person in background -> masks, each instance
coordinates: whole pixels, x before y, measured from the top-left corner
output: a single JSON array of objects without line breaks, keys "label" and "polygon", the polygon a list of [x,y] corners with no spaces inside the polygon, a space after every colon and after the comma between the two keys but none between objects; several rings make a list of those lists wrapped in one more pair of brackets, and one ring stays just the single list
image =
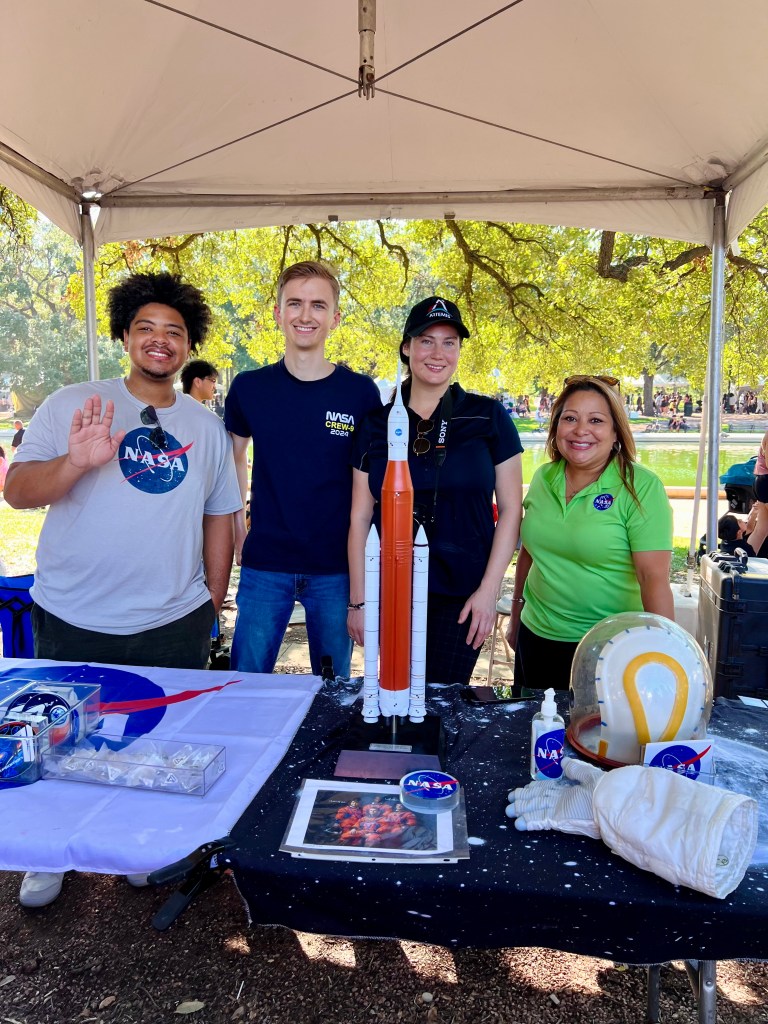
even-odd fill
[{"label": "person in background", "polygon": [[768,430],[762,438],[758,451],[754,472],[754,493],[756,501],[750,513],[749,545],[756,552],[760,551],[768,537]]},{"label": "person in background", "polygon": [[218,371],[210,362],[203,360],[192,360],[183,367],[180,376],[183,393],[189,395],[197,401],[202,403],[215,401],[217,391]]},{"label": "person in background", "polygon": [[620,612],[644,610],[673,618],[674,606],[669,580],[672,542],[672,511],[660,478],[636,462],[635,445],[615,377],[579,375],[568,379],[553,408],[546,449],[551,461],[537,470],[526,496],[510,621],[506,635],[515,652],[514,685],[517,693],[546,685],[568,690],[571,664],[577,644],[589,629],[604,618]]},{"label": "person in background", "polygon": [[16,419],[13,424],[15,433],[14,434],[11,443],[11,451],[15,454],[22,442],[25,431],[22,421],[18,419]]},{"label": "person in background", "polygon": [[768,557],[768,539],[764,540],[759,548],[755,549],[752,545],[752,536],[754,532],[759,508],[756,502],[747,518],[739,517],[729,513],[722,516],[718,522],[718,537],[721,542],[719,546],[721,550],[733,555],[737,549],[742,549],[748,556]]},{"label": "person in background", "polygon": [[279,278],[274,317],[285,338],[285,356],[275,364],[236,375],[225,402],[225,424],[231,435],[244,505],[248,486],[247,456],[250,439],[254,439],[249,531],[243,514],[236,517],[236,555],[242,567],[237,597],[238,612],[232,648],[232,666],[240,671],[271,673],[296,600],[304,604],[312,672],[321,675],[323,657],[331,658],[335,675],[349,677],[352,646],[346,626],[349,585],[346,543],[352,487],[350,460],[352,436],[367,413],[382,404],[377,386],[369,377],[332,362],[324,355],[327,338],[340,322],[338,279],[327,264],[307,260],[285,269]]},{"label": "person in background", "polygon": [[[488,397],[469,394],[451,380],[457,370],[462,341],[470,335],[454,302],[433,295],[414,306],[406,321],[399,355],[410,372],[402,388],[409,421],[408,463],[414,490],[414,516],[424,527],[430,544],[426,671],[428,683],[468,683],[481,647],[493,628],[498,589],[518,541],[522,494],[521,451],[517,430],[500,403]],[[380,532],[380,497],[387,464],[387,423],[391,404],[368,415],[353,443],[353,493],[349,540],[350,582],[349,633],[358,644],[364,643],[364,549],[372,519]],[[494,527],[494,491],[498,508],[498,524]]]}]

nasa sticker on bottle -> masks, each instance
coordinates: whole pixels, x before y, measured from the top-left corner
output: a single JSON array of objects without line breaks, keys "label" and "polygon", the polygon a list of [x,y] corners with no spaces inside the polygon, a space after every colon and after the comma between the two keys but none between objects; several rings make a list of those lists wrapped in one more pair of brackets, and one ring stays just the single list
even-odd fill
[{"label": "nasa sticker on bottle", "polygon": [[459,804],[460,784],[454,776],[440,771],[421,770],[409,773],[400,780],[400,789],[401,801],[406,808],[414,812],[433,814],[453,809]]}]

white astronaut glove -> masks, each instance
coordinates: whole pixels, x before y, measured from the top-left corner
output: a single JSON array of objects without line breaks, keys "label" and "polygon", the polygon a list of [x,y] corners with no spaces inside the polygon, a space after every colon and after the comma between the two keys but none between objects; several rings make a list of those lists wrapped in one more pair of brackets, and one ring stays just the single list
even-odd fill
[{"label": "white astronaut glove", "polygon": [[757,840],[758,804],[751,798],[697,782],[666,769],[637,766],[620,767],[608,773],[568,757],[563,762],[565,778],[577,781],[575,786],[563,781],[534,782],[509,794],[508,816],[516,818],[516,829],[551,829],[603,839],[611,850],[642,869],[652,872],[677,885],[681,884],[722,899],[738,886],[750,863]]},{"label": "white astronaut glove", "polygon": [[600,831],[593,813],[593,795],[595,787],[604,774],[600,769],[573,758],[565,758],[562,763],[565,777],[576,782],[575,786],[562,781],[537,781],[511,792],[508,797],[507,816],[516,818],[515,827],[519,830],[532,830],[551,829],[600,839]]}]

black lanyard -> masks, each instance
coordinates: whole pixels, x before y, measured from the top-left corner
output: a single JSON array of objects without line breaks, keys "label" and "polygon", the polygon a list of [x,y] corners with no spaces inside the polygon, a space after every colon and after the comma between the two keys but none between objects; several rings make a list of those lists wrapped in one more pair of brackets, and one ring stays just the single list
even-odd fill
[{"label": "black lanyard", "polygon": [[450,386],[442,397],[439,411],[437,429],[438,433],[435,445],[435,460],[436,466],[434,491],[432,505],[425,525],[434,525],[436,518],[436,508],[438,495],[439,475],[447,454],[447,444],[450,432],[453,407],[453,396]]}]

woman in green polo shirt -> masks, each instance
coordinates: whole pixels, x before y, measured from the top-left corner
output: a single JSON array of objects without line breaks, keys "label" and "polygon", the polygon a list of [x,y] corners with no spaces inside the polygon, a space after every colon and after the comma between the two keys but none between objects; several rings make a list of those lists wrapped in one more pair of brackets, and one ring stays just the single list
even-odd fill
[{"label": "woman in green polo shirt", "polygon": [[569,689],[571,663],[577,644],[591,627],[607,616],[626,611],[647,611],[674,618],[674,605],[669,580],[672,540],[672,511],[660,478],[635,462],[636,448],[615,378],[578,375],[567,379],[563,390],[553,407],[546,449],[551,461],[536,472],[526,497],[508,638],[515,651],[515,689],[550,687]]}]

